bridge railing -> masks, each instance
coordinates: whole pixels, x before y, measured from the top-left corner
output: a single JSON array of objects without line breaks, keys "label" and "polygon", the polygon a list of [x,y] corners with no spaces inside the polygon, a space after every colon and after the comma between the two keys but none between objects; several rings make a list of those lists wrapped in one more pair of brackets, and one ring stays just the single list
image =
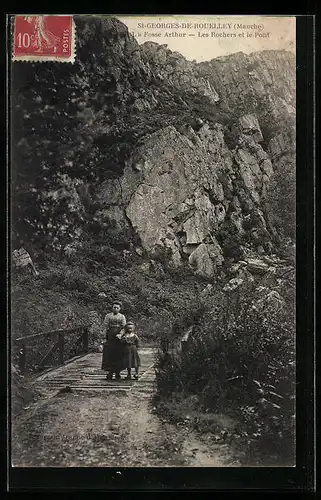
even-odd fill
[{"label": "bridge railing", "polygon": [[62,365],[69,359],[75,356],[89,352],[89,326],[77,326],[70,329],[63,329],[21,337],[14,340],[13,353],[15,359],[18,364],[20,372],[24,375],[31,372],[37,372],[52,367]]}]

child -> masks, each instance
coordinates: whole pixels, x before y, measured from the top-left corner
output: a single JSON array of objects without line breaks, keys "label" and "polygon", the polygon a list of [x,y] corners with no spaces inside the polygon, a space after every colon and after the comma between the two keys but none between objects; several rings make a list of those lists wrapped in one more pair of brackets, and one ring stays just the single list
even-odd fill
[{"label": "child", "polygon": [[123,343],[124,347],[124,368],[126,368],[128,373],[126,380],[131,380],[131,369],[135,367],[135,373],[134,378],[138,381],[138,375],[140,363],[139,353],[138,355],[139,341],[138,336],[134,333],[135,328],[134,323],[128,322],[125,327],[125,331],[121,339]]}]

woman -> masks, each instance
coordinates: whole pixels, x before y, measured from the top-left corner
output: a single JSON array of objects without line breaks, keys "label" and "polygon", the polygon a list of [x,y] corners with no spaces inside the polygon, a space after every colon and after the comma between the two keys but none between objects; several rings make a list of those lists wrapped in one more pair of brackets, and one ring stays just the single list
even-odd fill
[{"label": "woman", "polygon": [[120,380],[120,372],[122,368],[123,360],[123,345],[120,339],[120,335],[126,324],[126,319],[124,315],[120,313],[122,304],[116,300],[113,304],[111,313],[106,314],[103,324],[103,328],[106,336],[106,341],[103,349],[102,370],[107,371],[106,379],[111,381],[114,373],[116,377],[116,380]]}]

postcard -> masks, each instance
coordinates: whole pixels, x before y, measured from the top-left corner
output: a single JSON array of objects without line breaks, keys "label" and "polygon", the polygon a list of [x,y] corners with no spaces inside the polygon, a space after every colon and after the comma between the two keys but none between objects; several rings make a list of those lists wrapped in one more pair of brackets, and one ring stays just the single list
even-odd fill
[{"label": "postcard", "polygon": [[191,467],[295,467],[296,375],[296,18],[284,16],[187,16],[27,15],[11,15],[11,57],[10,61],[11,181],[11,461],[12,467]]}]

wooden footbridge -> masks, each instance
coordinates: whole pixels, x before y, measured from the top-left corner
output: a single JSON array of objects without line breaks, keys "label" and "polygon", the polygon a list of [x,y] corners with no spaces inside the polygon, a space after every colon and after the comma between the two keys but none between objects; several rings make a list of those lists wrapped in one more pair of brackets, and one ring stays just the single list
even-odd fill
[{"label": "wooden footbridge", "polygon": [[122,372],[120,381],[114,380],[110,381],[106,380],[106,374],[101,369],[102,353],[90,351],[89,328],[81,326],[76,328],[32,335],[16,339],[13,350],[19,365],[20,372],[28,379],[29,383],[41,391],[59,390],[63,392],[74,391],[86,391],[90,392],[97,391],[129,391],[134,387],[145,392],[152,392],[154,388],[155,373],[154,369],[156,348],[153,346],[143,347],[140,351],[141,364],[139,380],[124,380],[127,374],[126,370]]},{"label": "wooden footbridge", "polygon": [[113,381],[106,380],[106,375],[101,369],[101,353],[90,353],[72,360],[66,364],[51,370],[34,378],[32,383],[37,385],[38,389],[59,389],[63,391],[73,390],[90,392],[95,391],[117,391],[130,390],[134,385],[147,391],[153,391],[154,375],[154,353],[155,349],[149,348],[142,348],[140,352],[141,362],[140,377],[138,381],[132,380],[125,380],[127,372],[121,372],[121,381],[111,380]]}]

